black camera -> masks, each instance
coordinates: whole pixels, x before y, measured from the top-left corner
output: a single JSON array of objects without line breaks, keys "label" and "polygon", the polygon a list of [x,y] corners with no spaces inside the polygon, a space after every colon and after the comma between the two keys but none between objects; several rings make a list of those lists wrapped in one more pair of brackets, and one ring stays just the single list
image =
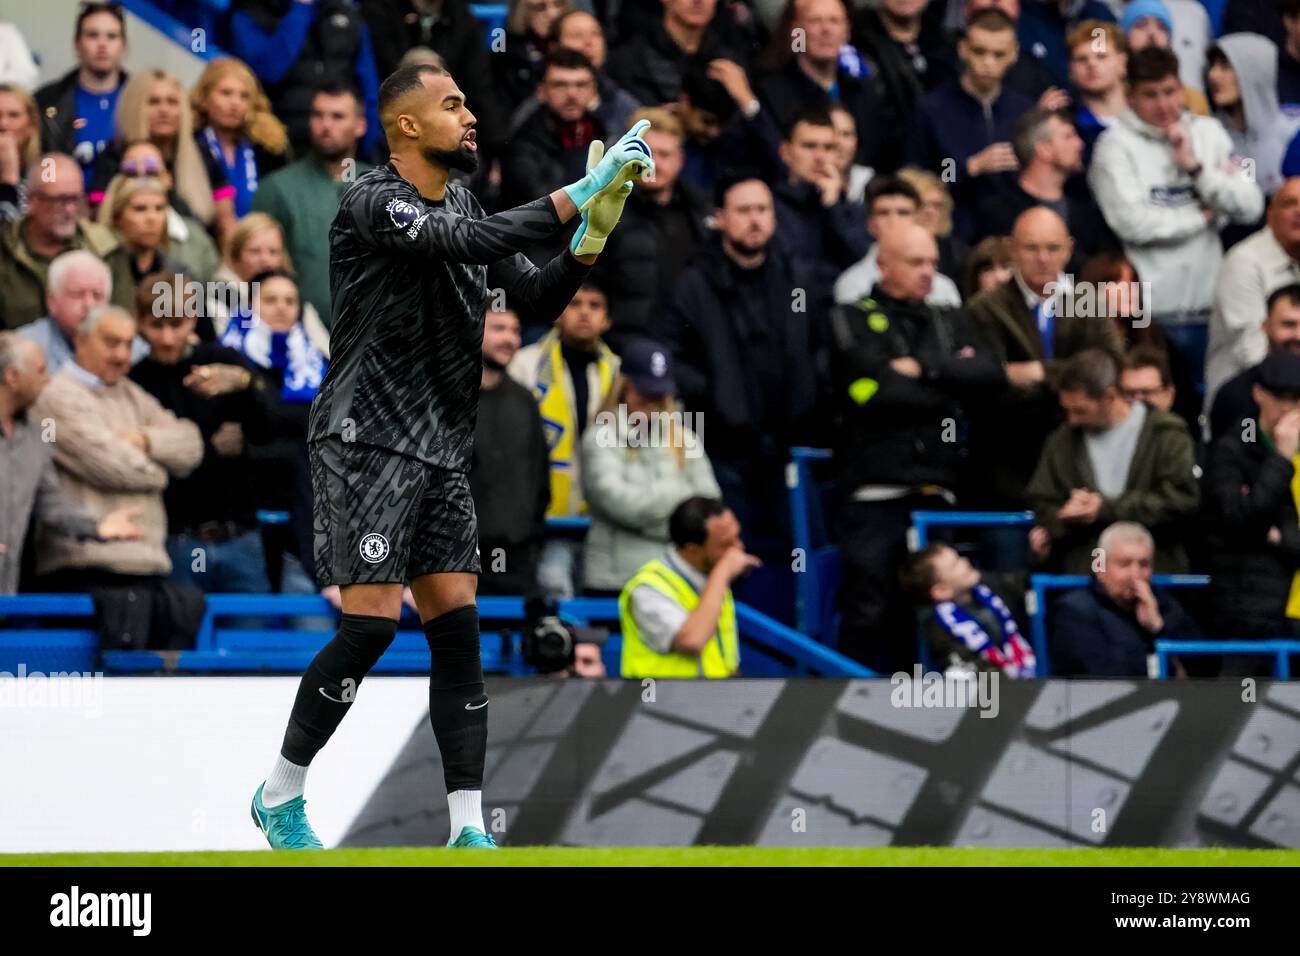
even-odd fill
[{"label": "black camera", "polygon": [[536,596],[528,599],[525,604],[525,625],[522,636],[522,648],[525,661],[540,673],[549,674],[573,667],[575,660],[575,647],[580,644],[603,646],[608,637],[608,631],[602,628],[576,627],[561,620],[555,602],[546,597]]}]

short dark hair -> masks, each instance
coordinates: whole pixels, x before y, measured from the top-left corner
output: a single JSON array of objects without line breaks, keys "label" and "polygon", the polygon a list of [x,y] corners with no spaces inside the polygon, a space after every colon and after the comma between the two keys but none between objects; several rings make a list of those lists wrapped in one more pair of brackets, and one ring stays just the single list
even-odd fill
[{"label": "short dark hair", "polygon": [[1141,83],[1159,81],[1171,76],[1177,78],[1179,74],[1178,56],[1169,49],[1151,46],[1130,54],[1127,61],[1126,83],[1131,89]]},{"label": "short dark hair", "polygon": [[754,169],[744,168],[736,168],[725,171],[716,182],[714,192],[714,206],[719,209],[725,207],[727,196],[734,187],[743,183],[756,180],[766,183],[762,176]]},{"label": "short dark hair", "polygon": [[408,93],[423,87],[423,75],[451,75],[449,71],[429,64],[415,64],[398,68],[384,80],[379,89],[378,100],[378,109],[381,115],[392,103]]},{"label": "short dark hair", "polygon": [[875,202],[879,199],[886,196],[901,196],[911,200],[919,210],[922,201],[919,193],[913,185],[900,177],[889,175],[873,177],[868,184],[864,197],[864,206],[869,216]]},{"label": "short dark hair", "polygon": [[952,546],[941,542],[933,542],[925,548],[910,555],[900,572],[899,579],[903,591],[914,604],[919,605],[932,603],[930,592],[937,581],[933,562],[943,550]]},{"label": "short dark hair", "polygon": [[94,15],[106,13],[117,19],[125,40],[126,26],[124,12],[121,4],[116,2],[83,2],[76,18],[74,32],[74,40],[79,38],[85,20]]},{"label": "short dark hair", "polygon": [[[156,271],[142,277],[136,285],[133,305],[135,317],[139,320],[154,316],[155,303],[160,298],[169,296],[173,304],[183,315],[184,290],[188,277],[181,273]],[[161,285],[168,287],[165,292],[154,291]],[[163,316],[168,319],[174,316]]]},{"label": "short dark hair", "polygon": [[298,281],[294,274],[286,269],[277,267],[265,270],[252,277],[251,283],[258,284],[273,279],[280,278],[284,278],[290,281],[297,287]]},{"label": "short dark hair", "polygon": [[595,68],[590,59],[580,51],[568,47],[556,46],[550,50],[545,57],[543,69],[541,75],[544,78],[547,71],[553,67],[559,69],[581,69],[590,72],[595,78]]},{"label": "short dark hair", "polygon": [[978,28],[991,32],[1016,32],[1017,28],[1016,22],[1003,11],[995,8],[985,8],[972,14],[968,20],[963,32],[963,37],[972,29]]},{"label": "short dark hair", "polygon": [[737,108],[734,100],[720,82],[707,75],[707,60],[698,57],[691,60],[683,76],[682,92],[688,99],[692,108],[713,114],[720,123],[725,123],[733,114]]},{"label": "short dark hair", "polygon": [[1278,5],[1281,16],[1285,18],[1295,18],[1300,17],[1300,0],[1280,0]]},{"label": "short dark hair", "polygon": [[1300,283],[1289,283],[1272,291],[1267,297],[1266,310],[1266,315],[1271,314],[1276,303],[1284,300],[1293,305],[1300,305]]},{"label": "short dark hair", "polygon": [[1021,115],[1013,124],[1011,132],[1011,142],[1016,159],[1022,170],[1033,160],[1034,149],[1038,142],[1045,138],[1048,125],[1052,118],[1059,119],[1067,124],[1071,122],[1068,115],[1062,111],[1036,107]]},{"label": "short dark hair", "polygon": [[1135,346],[1126,353],[1123,362],[1123,369],[1128,370],[1146,368],[1155,368],[1159,375],[1162,387],[1168,387],[1172,382],[1172,375],[1167,352],[1158,346],[1150,344],[1142,344]]},{"label": "short dark hair", "polygon": [[356,85],[344,79],[329,79],[317,84],[313,90],[313,101],[316,95],[339,96],[345,95],[352,97],[357,105],[364,111],[364,97]]},{"label": "short dark hair", "polygon": [[1117,388],[1119,371],[1115,356],[1101,348],[1089,348],[1078,353],[1068,360],[1061,374],[1057,389],[1058,393],[1081,391],[1091,399],[1100,400],[1110,388]]},{"label": "short dark hair", "polygon": [[709,520],[725,513],[728,509],[722,499],[699,496],[695,496],[686,499],[676,506],[669,519],[669,535],[674,546],[679,548],[691,544],[703,544],[708,538],[707,524]]},{"label": "short dark hair", "polygon": [[829,109],[824,106],[810,106],[802,109],[794,115],[785,128],[784,139],[788,141],[792,138],[795,128],[801,123],[813,126],[835,128]]}]

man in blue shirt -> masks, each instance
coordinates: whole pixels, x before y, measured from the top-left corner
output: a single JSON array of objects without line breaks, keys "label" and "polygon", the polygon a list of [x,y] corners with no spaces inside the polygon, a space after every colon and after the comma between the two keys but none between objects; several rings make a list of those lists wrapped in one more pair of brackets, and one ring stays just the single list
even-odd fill
[{"label": "man in blue shirt", "polygon": [[118,96],[127,76],[121,65],[126,48],[124,15],[119,5],[112,3],[86,3],[77,17],[74,40],[79,66],[61,78],[39,89],[35,95],[42,122],[41,137],[42,149],[47,152],[64,152],[75,156],[82,168],[87,181],[101,152],[114,137],[114,113]]}]

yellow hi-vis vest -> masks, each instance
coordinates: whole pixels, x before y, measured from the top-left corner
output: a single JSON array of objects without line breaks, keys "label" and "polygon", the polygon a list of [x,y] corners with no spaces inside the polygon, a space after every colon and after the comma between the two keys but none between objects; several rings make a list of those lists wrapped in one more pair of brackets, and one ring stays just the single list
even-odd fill
[{"label": "yellow hi-vis vest", "polygon": [[660,653],[642,641],[630,607],[631,594],[638,587],[646,585],[670,598],[690,613],[699,605],[700,596],[689,582],[662,560],[656,559],[644,564],[624,587],[619,597],[619,606],[622,635],[621,671],[623,678],[728,678],[737,671],[739,664],[739,644],[733,596],[728,589],[720,614],[717,631],[697,655],[672,651]]}]

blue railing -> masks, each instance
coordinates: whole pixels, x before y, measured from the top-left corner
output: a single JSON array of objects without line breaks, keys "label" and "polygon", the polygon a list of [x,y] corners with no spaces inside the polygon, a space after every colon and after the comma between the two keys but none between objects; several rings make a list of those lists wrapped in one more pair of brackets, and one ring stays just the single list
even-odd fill
[{"label": "blue railing", "polygon": [[[1035,574],[1030,576],[1030,590],[1026,597],[1032,643],[1039,667],[1039,673],[1043,676],[1050,676],[1046,612],[1048,591],[1087,587],[1091,579],[1085,575],[1065,575]],[[1170,588],[1192,588],[1208,586],[1210,578],[1204,575],[1177,574],[1173,575],[1153,575],[1152,585]]]},{"label": "blue railing", "polygon": [[[229,13],[229,0],[163,0],[157,3],[146,0],[125,0],[124,5],[126,10],[205,62],[231,55],[219,45]],[[194,29],[203,29],[203,40],[201,44],[195,42]]]},{"label": "blue railing", "polygon": [[806,567],[796,578],[796,621],[801,632],[829,645],[834,643],[835,600],[840,578],[839,549],[826,540],[824,519],[820,492],[812,471],[814,462],[831,460],[832,453],[825,449],[796,447],[791,449],[791,461],[787,467],[786,476],[793,545],[805,557]]},{"label": "blue railing", "polygon": [[1285,639],[1255,640],[1168,640],[1162,639],[1155,642],[1159,679],[1168,679],[1168,658],[1172,655],[1229,655],[1274,656],[1274,676],[1281,680],[1291,680],[1290,655],[1300,653],[1300,641]]},{"label": "blue railing", "polygon": [[913,511],[911,517],[913,530],[912,550],[921,551],[929,545],[929,532],[932,527],[1030,527],[1034,524],[1034,515],[1031,511],[1011,512],[918,511]]},{"label": "blue railing", "polygon": [[[315,595],[267,595],[209,594],[205,615],[192,649],[170,652],[109,650],[102,655],[105,669],[112,672],[190,671],[257,672],[301,672],[330,633],[338,612],[323,598]],[[746,674],[816,674],[839,677],[871,677],[873,672],[743,604],[736,605],[741,636],[756,653],[755,667]],[[0,668],[42,656],[64,662],[59,670],[87,670],[92,667],[99,640],[94,630],[32,630],[23,620],[21,629],[0,629]],[[477,601],[483,625],[482,648],[485,671],[518,675],[528,673],[515,639],[518,624],[524,620],[524,600],[519,596],[482,596]],[[0,617],[36,618],[57,617],[92,619],[96,611],[88,595],[35,595],[0,596]],[[428,671],[428,651],[415,617],[406,611],[396,639],[374,670],[391,673]],[[618,604],[615,598],[577,598],[559,603],[560,615],[577,626],[611,622],[617,631]],[[327,630],[306,630],[291,623],[256,628],[219,626],[222,618],[296,618],[326,619]],[[621,637],[615,634],[606,644],[603,655],[610,674],[617,674]]]}]

